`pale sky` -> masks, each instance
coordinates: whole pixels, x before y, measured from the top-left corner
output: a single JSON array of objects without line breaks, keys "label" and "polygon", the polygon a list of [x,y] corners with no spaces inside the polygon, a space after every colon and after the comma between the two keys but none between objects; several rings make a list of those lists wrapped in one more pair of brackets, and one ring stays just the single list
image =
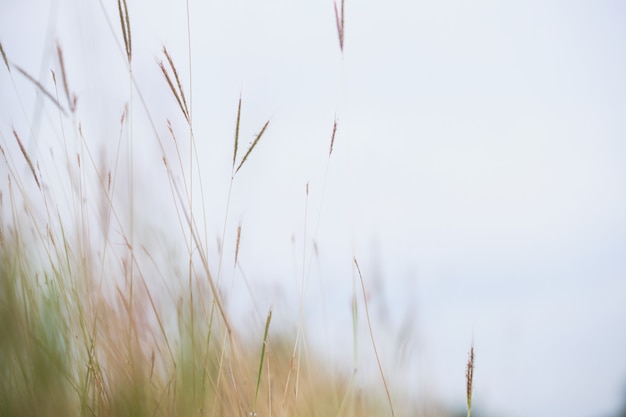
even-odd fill
[{"label": "pale sky", "polygon": [[[402,366],[403,388],[421,390],[455,408],[464,406],[464,367],[472,337],[477,351],[475,407],[486,415],[600,417],[616,413],[626,390],[626,76],[626,5],[616,1],[529,1],[494,2],[432,1],[346,1],[344,56],[339,51],[332,1],[247,0],[191,2],[193,125],[202,167],[209,246],[216,264],[215,236],[222,235],[237,99],[243,96],[242,143],[244,149],[268,118],[272,120],[267,132],[234,182],[224,245],[232,248],[237,223],[243,223],[241,265],[255,294],[253,303],[238,272],[230,294],[233,313],[246,320],[252,310],[261,323],[271,304],[279,321],[289,323],[298,307],[303,251],[316,241],[320,256],[313,261],[305,306],[309,342],[321,350],[333,350],[340,364],[352,355],[352,256],[357,256],[368,286],[374,322],[390,373]],[[98,1],[30,0],[0,5],[0,40],[9,58],[51,88],[49,68],[56,68],[55,41],[63,46],[70,84],[79,97],[79,115],[86,137],[105,148],[119,137],[119,117],[129,96],[128,74],[119,48],[121,37],[115,1],[105,2],[111,30]],[[190,89],[185,1],[129,1],[134,48],[133,71],[162,137],[167,137],[166,117],[184,139],[186,126],[158,68],[162,44],[169,48],[188,92]],[[168,206],[169,190],[155,183],[161,155],[138,98],[133,95],[134,136],[140,149],[137,182],[146,190],[145,205]],[[12,127],[28,133],[26,120],[35,121],[36,100],[31,83],[14,74],[23,105],[22,112],[4,66],[0,72],[0,132],[9,139]],[[46,117],[56,113],[46,102],[40,133],[29,147],[35,153],[47,146]],[[146,223],[163,224],[164,209],[145,212]],[[327,158],[334,117],[339,125],[332,158]],[[362,362],[369,361],[366,328],[362,322]],[[224,282],[232,282],[231,270],[224,272]],[[305,207],[305,184],[309,183],[309,200]]]}]

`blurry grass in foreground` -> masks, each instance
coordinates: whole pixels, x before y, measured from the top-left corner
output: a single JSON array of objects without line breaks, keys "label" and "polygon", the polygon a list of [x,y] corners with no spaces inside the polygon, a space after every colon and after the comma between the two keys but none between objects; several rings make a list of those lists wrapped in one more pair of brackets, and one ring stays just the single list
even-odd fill
[{"label": "blurry grass in foreground", "polygon": [[[153,121],[131,70],[133,51],[129,13],[125,1],[118,1],[119,17],[130,86],[136,96],[124,110],[120,123],[120,135],[112,163],[100,162],[79,121],[80,102],[70,88],[61,47],[57,47],[58,71],[52,71],[51,83],[41,83],[12,61],[0,43],[5,69],[15,87],[15,73],[24,76],[58,115],[59,126],[51,126],[63,143],[52,161],[30,157],[21,137],[25,134],[14,129],[8,136],[0,126],[1,160],[6,166],[7,180],[0,194],[0,403],[0,416],[235,416],[239,417],[306,416],[442,415],[435,406],[393,402],[379,361],[384,392],[379,380],[364,388],[354,383],[354,374],[340,375],[305,347],[300,320],[296,335],[272,328],[270,309],[262,336],[255,340],[241,336],[246,329],[233,329],[210,271],[206,245],[192,209],[194,199],[205,199],[192,193],[194,176],[202,188],[192,122],[192,111],[171,54],[163,47],[167,64],[158,64],[165,79],[164,90],[172,94],[189,128],[189,155],[183,157],[171,121]],[[188,250],[188,268],[170,264],[165,271],[138,235],[139,224],[133,163],[135,152],[129,118],[134,103],[142,104],[163,155],[163,164],[178,217],[167,221],[179,225]],[[238,100],[230,187],[270,124],[265,122],[243,156],[238,154],[242,99]],[[342,54],[344,46],[344,1],[334,6]],[[159,133],[167,125],[173,145],[166,146]],[[338,125],[335,118],[330,143],[330,159]],[[154,288],[159,276],[166,282],[163,288]],[[171,160],[165,148],[176,150]]]}]

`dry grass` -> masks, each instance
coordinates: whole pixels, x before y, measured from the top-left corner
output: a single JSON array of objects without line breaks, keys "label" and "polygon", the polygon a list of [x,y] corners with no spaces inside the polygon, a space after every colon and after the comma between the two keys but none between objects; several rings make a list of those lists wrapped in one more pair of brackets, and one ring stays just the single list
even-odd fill
[{"label": "dry grass", "polygon": [[[76,155],[64,148],[66,171],[43,165],[29,154],[17,130],[11,128],[20,154],[0,146],[7,172],[7,188],[0,191],[0,416],[225,416],[336,416],[397,415],[373,334],[361,271],[355,257],[354,264],[360,278],[368,328],[385,392],[384,396],[374,383],[371,391],[354,383],[357,366],[358,301],[355,288],[353,303],[354,371],[339,375],[307,348],[303,335],[304,289],[301,295],[301,316],[295,334],[271,327],[272,309],[267,314],[263,333],[257,339],[246,336],[250,329],[235,329],[219,289],[222,249],[215,279],[210,269],[206,238],[197,224],[192,207],[193,156],[190,152],[187,176],[175,131],[169,119],[164,123],[172,139],[180,172],[176,172],[165,150],[162,157],[174,205],[180,230],[188,246],[186,263],[163,266],[147,241],[134,233],[137,214],[122,201],[127,196],[115,189],[133,182],[132,174],[119,168],[133,105],[122,112],[116,154],[112,167],[101,161],[77,120],[67,121],[67,111],[42,83],[8,59],[0,43],[0,51],[7,70],[16,69],[53,103],[63,123],[73,123],[75,129],[61,129],[64,143],[80,142]],[[163,47],[166,63],[158,63],[166,81],[165,92],[172,93],[190,130],[190,142],[194,147],[191,111],[172,55]],[[127,1],[117,0],[121,32],[131,83],[143,106],[162,151],[163,143],[130,69],[133,50]],[[270,120],[265,122],[241,158],[239,152],[242,98],[238,100],[228,204],[235,177],[250,157],[267,130]],[[71,113],[77,116],[78,98],[71,92],[61,45],[56,47],[63,92]],[[344,45],[344,1],[335,11],[341,51]],[[63,198],[47,189],[52,171],[63,185]],[[241,223],[235,238],[234,269],[240,260]],[[472,348],[468,370],[468,417],[471,406]],[[338,126],[334,119],[328,159],[332,156]],[[37,187],[34,193],[23,173],[25,164]],[[405,415],[418,415],[414,408],[404,410]],[[303,289],[308,275],[303,261]],[[126,156],[132,161],[134,154],[131,145]],[[130,219],[124,218],[123,210],[130,212]],[[312,251],[318,251],[314,235]]]}]

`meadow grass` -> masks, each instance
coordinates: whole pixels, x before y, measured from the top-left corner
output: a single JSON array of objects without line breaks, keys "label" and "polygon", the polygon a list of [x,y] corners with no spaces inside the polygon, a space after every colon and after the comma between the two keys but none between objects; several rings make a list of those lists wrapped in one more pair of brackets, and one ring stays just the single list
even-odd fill
[{"label": "meadow grass", "polygon": [[[219,289],[223,249],[216,267],[210,264],[206,240],[193,210],[194,200],[205,196],[193,196],[194,166],[199,167],[193,128],[193,107],[184,86],[171,53],[163,46],[164,62],[157,63],[165,79],[162,90],[173,97],[190,131],[187,168],[172,123],[153,120],[132,71],[134,49],[131,36],[131,20],[125,0],[118,0],[119,25],[130,88],[128,103],[120,119],[120,136],[113,166],[103,165],[76,117],[78,101],[66,72],[62,46],[57,46],[58,75],[52,70],[53,85],[49,88],[11,60],[0,43],[5,72],[15,85],[16,72],[30,82],[30,88],[41,93],[62,121],[71,119],[72,131],[60,129],[64,144],[79,140],[78,152],[63,148],[65,171],[32,158],[16,128],[7,136],[3,125],[0,149],[8,178],[0,194],[0,389],[0,416],[299,416],[442,415],[436,406],[397,406],[378,354],[370,320],[363,276],[355,258],[368,325],[384,391],[355,384],[356,358],[353,373],[340,374],[309,349],[303,341],[303,309],[295,332],[272,328],[272,309],[268,313],[259,339],[246,337],[247,329],[234,329]],[[169,220],[178,225],[187,245],[186,264],[163,268],[137,231],[140,226],[135,206],[133,135],[129,120],[135,106],[143,107],[163,154],[162,164],[178,217]],[[233,116],[235,126],[228,206],[234,181],[268,131],[270,120],[266,121],[241,157],[240,152],[240,126],[243,122],[241,96]],[[341,53],[344,48],[344,2],[334,8]],[[171,159],[156,125],[166,124],[176,150]],[[339,124],[335,118],[329,142],[329,162],[332,155]],[[353,299],[354,333],[358,321],[357,285]],[[242,227],[238,225],[234,261],[237,267]],[[62,194],[50,192],[52,178],[61,183]],[[471,409],[471,379],[468,375],[468,417]],[[470,363],[467,375],[473,374],[473,349]],[[127,160],[121,155],[126,145]],[[226,218],[221,239],[226,235]]]}]

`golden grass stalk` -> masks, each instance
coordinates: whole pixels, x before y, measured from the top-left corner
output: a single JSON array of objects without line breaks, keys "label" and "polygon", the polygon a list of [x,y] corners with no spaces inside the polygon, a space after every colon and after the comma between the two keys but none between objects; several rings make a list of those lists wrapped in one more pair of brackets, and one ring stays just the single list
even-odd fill
[{"label": "golden grass stalk", "polygon": [[17,141],[19,147],[28,165],[37,185],[40,190],[41,190],[41,186],[39,180],[35,171],[34,166],[26,150],[15,129],[13,129],[13,134]]},{"label": "golden grass stalk", "polygon": [[258,143],[262,136],[265,132],[267,127],[268,127],[270,120],[268,120],[264,125],[260,132],[256,137],[252,144],[244,156],[242,160],[239,165],[235,171],[235,174],[239,171],[251,153]]},{"label": "golden grass stalk", "polygon": [[128,63],[130,64],[132,59],[132,43],[130,27],[128,10],[126,0],[118,0],[118,8],[119,12],[122,31]]},{"label": "golden grass stalk", "polygon": [[353,259],[355,265],[357,269],[360,280],[362,289],[365,308],[367,322],[372,343],[377,363],[381,376],[386,393],[392,417],[395,417],[395,414],[388,385],[384,374],[380,360],[372,330],[370,317],[366,294],[363,277],[359,265],[355,256]]},{"label": "golden grass stalk", "polygon": [[473,388],[473,379],[475,363],[474,348],[473,343],[472,343],[468,359],[466,370],[466,385],[467,407],[467,417],[471,417],[472,398]]}]

